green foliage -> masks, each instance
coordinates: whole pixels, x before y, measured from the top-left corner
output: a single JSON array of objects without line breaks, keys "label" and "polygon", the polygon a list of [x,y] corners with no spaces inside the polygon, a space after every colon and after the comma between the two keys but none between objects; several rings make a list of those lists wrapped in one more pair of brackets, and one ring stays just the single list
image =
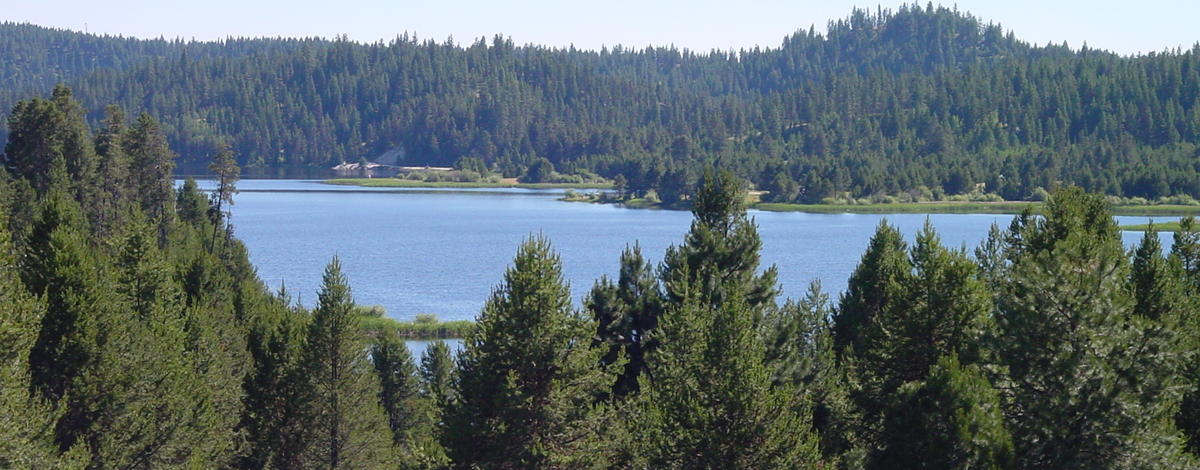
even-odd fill
[{"label": "green foliage", "polygon": [[125,141],[125,149],[130,159],[130,169],[128,186],[132,189],[131,195],[141,209],[151,220],[164,221],[165,214],[170,213],[174,209],[170,206],[172,191],[171,181],[169,177],[174,166],[173,160],[175,155],[168,147],[166,139],[158,122],[147,114],[141,114],[128,131]]},{"label": "green foliage", "polygon": [[549,182],[553,179],[555,172],[554,165],[548,160],[544,158],[540,158],[535,161],[527,168],[525,173],[520,178],[520,182],[525,183],[540,183]]},{"label": "green foliage", "polygon": [[[22,281],[32,295],[44,295],[47,308],[29,358],[31,374],[32,388],[47,400],[56,401],[63,398],[71,384],[92,357],[94,327],[84,313],[104,307],[107,294],[100,284],[95,260],[79,228],[82,223],[77,205],[59,190],[48,196],[41,208],[25,243],[26,254],[21,258]],[[68,438],[65,442],[69,445],[74,440]]]},{"label": "green foliage", "polygon": [[663,300],[652,269],[641,253],[640,246],[636,245],[623,251],[620,261],[620,271],[616,284],[604,276],[597,281],[584,304],[597,324],[597,338],[609,348],[602,360],[604,364],[612,364],[622,359],[626,361],[623,371],[613,385],[612,392],[614,396],[621,397],[638,391],[639,378],[647,369],[647,356],[652,353],[657,344],[651,336],[662,312]]},{"label": "green foliage", "polygon": [[387,416],[380,405],[380,383],[367,352],[364,334],[358,326],[349,286],[341,270],[340,260],[335,256],[326,268],[316,310],[308,329],[304,367],[311,391],[311,402],[307,404],[307,422],[310,426],[305,453],[305,465],[332,469],[381,467],[394,462]]},{"label": "green foliage", "polygon": [[686,303],[669,305],[655,335],[662,344],[649,359],[654,381],[644,376],[638,410],[631,425],[632,459],[640,468],[809,468],[816,466],[820,457],[816,436],[805,414],[799,411],[791,387],[771,387],[771,371],[764,364],[764,349],[754,326],[752,310],[734,290],[719,307],[700,303],[700,296],[688,296]]},{"label": "green foliage", "polygon": [[1172,382],[1179,359],[1169,333],[1150,319],[1133,314],[1134,301],[1125,286],[1128,268],[1114,224],[1101,197],[1085,194],[1076,187],[1056,191],[1048,202],[1046,218],[1016,220],[1011,235],[1012,272],[997,297],[998,341],[996,351],[1001,364],[1007,368],[1010,393],[1005,405],[1019,468],[1105,468],[1131,451],[1131,439],[1164,415],[1177,397]]},{"label": "green foliage", "polygon": [[393,442],[402,459],[407,460],[419,459],[431,447],[435,445],[432,441],[434,404],[422,392],[422,384],[417,372],[417,368],[407,347],[399,337],[389,335],[375,338],[371,345],[370,356],[380,383],[380,401],[384,410],[387,414]]},{"label": "green foliage", "polygon": [[858,355],[865,350],[867,330],[889,308],[898,301],[901,279],[909,274],[910,267],[905,256],[907,248],[898,230],[887,224],[886,220],[880,223],[859,263],[849,280],[846,292],[841,297],[838,308],[833,315],[835,345],[839,351],[848,348]]},{"label": "green foliage", "polygon": [[604,350],[590,345],[595,325],[572,312],[568,287],[563,283],[560,260],[544,238],[531,238],[521,246],[503,281],[483,308],[475,331],[468,337],[458,359],[458,371],[453,380],[453,399],[443,407],[444,426],[440,437],[455,468],[536,468],[604,463],[604,453],[585,453],[580,451],[601,452],[595,446],[605,418],[594,400],[612,384],[613,374],[597,368]]},{"label": "green foliage", "polygon": [[665,255],[660,276],[667,301],[677,304],[685,304],[689,296],[698,295],[700,303],[717,306],[722,304],[731,291],[738,291],[751,310],[756,326],[778,293],[775,266],[758,273],[761,243],[756,224],[746,216],[743,182],[727,171],[710,171],[705,173],[693,199],[692,210],[694,219],[682,245],[670,247]]},{"label": "green foliage", "polygon": [[7,228],[7,212],[0,208],[0,468],[83,468],[82,446],[74,448],[73,455],[59,456],[59,449],[54,440],[54,427],[61,414],[54,409],[53,403],[31,394],[31,380],[29,366],[29,355],[46,308],[35,296],[29,295],[20,281],[16,258]]},{"label": "green foliage", "polygon": [[449,346],[444,341],[437,341],[430,344],[426,349],[420,360],[419,374],[422,380],[423,395],[440,409],[450,403],[453,399],[453,391],[452,382],[455,371],[455,366]]},{"label": "green foliage", "polygon": [[859,358],[868,389],[879,387],[873,400],[886,401],[885,397],[905,383],[924,379],[940,357],[953,355],[969,365],[980,361],[979,345],[987,329],[986,321],[991,309],[991,297],[985,286],[977,279],[976,266],[962,251],[953,251],[943,247],[931,224],[927,222],[923,230],[918,233],[905,272],[900,273],[898,291],[892,293],[894,301],[883,308],[868,326]]},{"label": "green foliage", "polygon": [[799,413],[803,416],[812,416],[812,427],[819,434],[821,452],[826,461],[839,464],[839,468],[855,468],[863,458],[862,435],[857,426],[860,412],[850,398],[852,361],[839,361],[834,346],[830,300],[822,290],[819,281],[813,281],[805,295],[798,301],[789,301],[767,319],[766,325],[764,361],[772,371],[772,382],[774,386],[790,387],[798,396]]},{"label": "green foliage", "polygon": [[871,468],[988,469],[996,470],[1012,468],[1014,459],[1012,440],[1006,428],[998,393],[980,367],[961,364],[953,354],[939,359],[924,381],[909,382],[899,390],[884,425],[883,450],[872,461]]},{"label": "green foliage", "polygon": [[1186,391],[1173,422],[1183,434],[1186,441],[1188,451],[1195,456],[1200,456],[1200,357],[1200,315],[1197,315],[1197,302],[1200,298],[1200,228],[1196,227],[1195,218],[1189,217],[1180,221],[1180,230],[1175,233],[1169,257],[1169,262],[1179,277],[1178,284],[1183,293],[1183,301],[1172,304],[1181,310],[1173,312],[1170,317],[1176,320],[1174,325],[1181,340],[1180,347],[1186,354],[1187,363],[1183,371]]},{"label": "green foliage", "polygon": [[369,314],[360,316],[359,325],[371,337],[392,335],[407,339],[453,339],[466,338],[475,327],[475,322],[464,320],[428,323],[399,321],[388,317],[378,317]]},{"label": "green foliage", "polygon": [[251,291],[244,294],[242,310],[249,316],[247,323],[247,345],[251,360],[251,368],[241,384],[245,394],[243,409],[238,428],[246,437],[245,447],[238,460],[238,467],[248,469],[266,468],[283,469],[300,467],[310,431],[306,418],[312,398],[312,390],[308,383],[305,367],[305,336],[309,319],[306,313],[288,307],[286,296],[272,297]]}]

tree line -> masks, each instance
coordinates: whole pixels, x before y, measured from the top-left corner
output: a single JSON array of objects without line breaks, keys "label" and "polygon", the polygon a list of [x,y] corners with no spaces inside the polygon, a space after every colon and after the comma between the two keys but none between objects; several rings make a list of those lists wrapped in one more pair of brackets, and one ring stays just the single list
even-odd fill
[{"label": "tree line", "polygon": [[273,292],[258,279],[228,219],[240,169],[228,148],[211,155],[219,185],[207,195],[192,180],[176,189],[170,174],[174,159],[160,124],[147,114],[130,121],[114,106],[103,126],[90,129],[69,89],[59,87],[50,98],[21,101],[10,119],[0,192],[0,462],[2,468],[888,468],[1093,469],[1196,468],[1200,454],[1198,347],[1200,291],[1200,227],[1186,218],[1168,251],[1152,230],[1127,253],[1103,197],[1072,186],[1054,191],[1040,216],[1027,211],[972,251],[945,247],[929,224],[910,242],[886,221],[880,224],[843,293],[833,300],[815,282],[803,297],[780,302],[775,266],[760,267],[758,227],[744,209],[746,182],[727,171],[705,171],[693,192],[691,230],[653,266],[635,243],[620,256],[617,275],[597,280],[577,310],[550,241],[534,235],[522,245],[457,356],[440,342],[415,359],[398,336],[366,330],[336,256],[327,266],[315,308],[298,306],[284,288]]},{"label": "tree line", "polygon": [[365,45],[344,39],[230,39],[217,42],[147,41],[85,35],[16,24],[0,25],[0,49],[11,51],[0,108],[63,81],[77,91],[94,126],[103,121],[102,104],[115,103],[132,112],[161,116],[165,136],[184,162],[203,163],[219,144],[228,144],[246,168],[325,167],[393,154],[404,164],[450,166],[462,158],[482,159],[489,168],[510,177],[526,174],[528,167],[547,164],[560,173],[588,172],[623,181],[624,188],[639,194],[654,190],[673,200],[710,166],[731,170],[780,202],[818,202],[826,198],[989,192],[1013,200],[1028,199],[1044,189],[1074,184],[1093,192],[1129,197],[1200,196],[1200,182],[1194,162],[1200,151],[1200,62],[1197,48],[1125,57],[1083,46],[1073,49],[1064,44],[1029,45],[1001,28],[954,9],[906,4],[896,10],[858,10],[819,33],[810,28],[786,37],[780,47],[705,53],[669,48],[578,50],[516,45],[503,36],[463,44],[404,36]]}]

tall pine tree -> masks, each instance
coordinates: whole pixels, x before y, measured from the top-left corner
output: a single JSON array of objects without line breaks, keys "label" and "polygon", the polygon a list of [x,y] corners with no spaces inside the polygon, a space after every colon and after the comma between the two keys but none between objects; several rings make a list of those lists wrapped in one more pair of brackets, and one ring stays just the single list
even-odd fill
[{"label": "tall pine tree", "polygon": [[340,469],[377,468],[395,464],[386,414],[380,404],[379,380],[368,356],[364,333],[359,325],[348,283],[342,272],[339,259],[335,256],[326,268],[316,310],[308,330],[305,360],[306,373],[312,389],[311,401],[308,405],[310,432],[305,453],[305,467]]},{"label": "tall pine tree", "polygon": [[561,468],[603,464],[606,458],[597,447],[604,418],[595,402],[611,386],[614,375],[598,367],[604,350],[593,346],[594,324],[572,311],[569,289],[562,279],[561,263],[546,239],[535,237],[522,244],[502,283],[488,300],[458,359],[458,370],[453,383],[455,399],[445,406],[442,441],[455,468]]}]

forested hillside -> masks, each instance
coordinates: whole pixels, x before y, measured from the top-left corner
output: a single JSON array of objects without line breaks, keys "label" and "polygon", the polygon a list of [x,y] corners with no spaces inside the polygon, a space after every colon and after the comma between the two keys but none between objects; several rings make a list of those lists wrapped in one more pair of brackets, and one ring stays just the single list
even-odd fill
[{"label": "forested hillside", "polygon": [[270,292],[257,277],[227,220],[240,170],[229,147],[215,151],[209,166],[220,179],[212,194],[200,193],[194,181],[173,187],[174,155],[157,120],[145,114],[129,120],[118,107],[109,107],[103,125],[90,129],[69,88],[56,86],[51,96],[17,103],[0,176],[0,468],[463,469],[894,469],[1192,469],[1200,465],[1199,367],[1200,226],[1185,218],[1168,252],[1152,230],[1127,253],[1104,197],[1071,186],[1055,190],[1037,217],[1028,209],[1005,230],[996,227],[973,253],[943,245],[932,225],[920,231],[911,245],[897,229],[881,222],[840,298],[831,300],[815,282],[805,297],[779,304],[775,267],[760,267],[761,238],[745,207],[745,183],[731,173],[705,170],[691,195],[693,222],[687,234],[652,267],[635,244],[613,263],[615,277],[598,279],[576,310],[551,240],[532,235],[487,300],[459,355],[438,342],[416,361],[394,331],[368,328],[337,258],[330,261],[314,309],[297,306],[286,291]]},{"label": "forested hillside", "polygon": [[1181,194],[1200,197],[1200,48],[1127,58],[1083,47],[1028,45],[997,26],[955,10],[913,5],[893,11],[857,11],[820,33],[810,29],[790,35],[776,48],[704,53],[669,48],[580,50],[515,45],[503,36],[462,45],[402,35],[389,42],[362,44],[340,39],[254,39],[199,43],[106,38],[13,24],[0,27],[1,70],[6,110],[18,96],[46,92],[59,79],[71,85],[97,124],[107,103],[161,117],[167,138],[185,162],[204,162],[220,142],[229,143],[245,167],[322,166],[399,153],[404,164],[449,166],[463,157],[475,157],[511,177],[544,158],[562,173],[588,170],[610,178],[620,175],[635,192],[694,180],[704,165],[727,167],[772,193],[773,200],[813,202],[846,192],[856,197],[929,191],[956,194],[982,190],[1015,200],[1029,197],[1035,190],[1069,183],[1106,194],[1152,198]]}]

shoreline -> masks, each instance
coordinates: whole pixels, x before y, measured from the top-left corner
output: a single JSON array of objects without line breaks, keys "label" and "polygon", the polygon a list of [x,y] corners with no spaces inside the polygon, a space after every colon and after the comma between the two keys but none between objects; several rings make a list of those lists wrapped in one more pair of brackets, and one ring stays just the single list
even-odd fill
[{"label": "shoreline", "polygon": [[[957,201],[933,201],[931,202],[850,204],[802,204],[755,202],[748,204],[748,209],[773,212],[794,212],[828,214],[846,213],[851,214],[986,214],[1017,215],[1032,205],[1034,213],[1040,212],[1041,201],[1011,201],[989,202]],[[431,182],[385,178],[339,178],[322,180],[321,184],[368,187],[421,188],[504,188],[597,190],[612,189],[612,185],[605,183],[519,183],[514,181],[486,182]],[[1109,208],[1113,216],[1200,216],[1200,205],[1181,205],[1160,204],[1156,205],[1117,205]],[[565,202],[577,202],[599,204],[609,204],[632,209],[673,210],[691,210],[686,204],[665,204],[648,201],[644,199],[619,200],[602,200],[592,196],[584,195],[571,198],[560,198]]]},{"label": "shoreline", "polygon": [[[757,202],[748,204],[748,209],[770,212],[793,212],[827,214],[941,214],[1018,215],[1031,205],[1034,213],[1040,213],[1042,202],[1028,201],[979,202],[937,201],[935,202],[904,203],[840,204],[797,204]],[[1120,205],[1110,207],[1111,216],[1162,216],[1167,217],[1200,216],[1200,205]],[[578,198],[574,199],[562,198],[563,202],[576,202],[600,204],[609,204],[634,209],[671,210],[691,210],[686,205],[653,203],[642,199],[635,199],[627,201],[607,201]]]},{"label": "shoreline", "polygon": [[515,181],[483,182],[431,182],[390,178],[335,178],[320,181],[321,184],[384,188],[507,188],[530,189],[562,189],[601,190],[612,189],[612,185],[608,183],[520,183]]}]

